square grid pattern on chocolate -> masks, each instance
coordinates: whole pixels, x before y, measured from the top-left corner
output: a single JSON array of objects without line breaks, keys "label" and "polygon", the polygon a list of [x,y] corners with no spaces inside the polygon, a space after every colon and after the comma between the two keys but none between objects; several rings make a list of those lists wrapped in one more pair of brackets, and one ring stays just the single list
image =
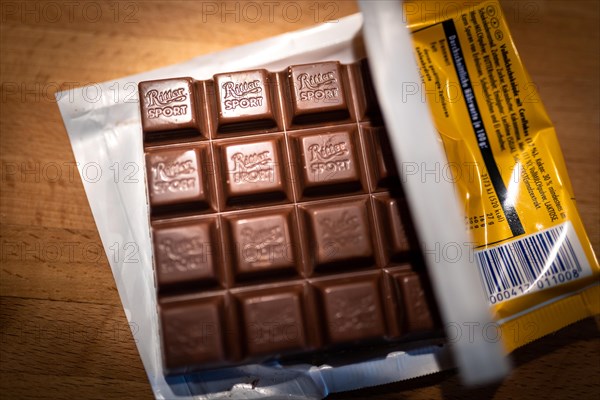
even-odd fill
[{"label": "square grid pattern on chocolate", "polygon": [[187,78],[143,82],[139,84],[154,254],[164,364],[167,371],[175,372],[190,368],[212,368],[275,357],[402,339],[414,334],[434,332],[438,321],[419,266],[420,257],[412,241],[412,227],[370,81],[365,60],[349,65],[331,62],[291,66],[283,72],[270,72],[261,69],[215,75],[213,80],[197,81]]}]

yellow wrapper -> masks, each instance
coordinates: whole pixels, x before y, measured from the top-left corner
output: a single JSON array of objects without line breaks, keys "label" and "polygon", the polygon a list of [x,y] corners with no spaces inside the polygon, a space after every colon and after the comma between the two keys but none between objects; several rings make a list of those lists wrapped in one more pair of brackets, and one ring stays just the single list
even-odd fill
[{"label": "yellow wrapper", "polygon": [[405,14],[413,35],[415,50],[422,78],[423,90],[447,154],[448,164],[429,171],[443,179],[451,179],[464,203],[465,222],[474,240],[474,256],[480,269],[481,279],[491,307],[501,326],[500,332],[490,332],[490,340],[502,339],[509,351],[583,318],[600,313],[599,266],[577,210],[571,185],[554,128],[514,45],[500,6],[495,0],[458,9],[455,4],[451,9],[429,8],[427,13],[416,3],[405,3]]}]

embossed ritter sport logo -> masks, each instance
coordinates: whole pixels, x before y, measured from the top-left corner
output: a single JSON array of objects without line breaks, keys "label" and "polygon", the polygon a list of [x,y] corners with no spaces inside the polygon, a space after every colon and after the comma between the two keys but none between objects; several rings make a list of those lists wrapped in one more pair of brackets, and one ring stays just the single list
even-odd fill
[{"label": "embossed ritter sport logo", "polygon": [[330,72],[313,74],[303,73],[297,76],[299,99],[302,101],[317,101],[331,99],[337,99],[338,95],[338,87],[334,84],[337,82],[334,71],[328,71]]},{"label": "embossed ritter sport logo", "polygon": [[232,81],[228,81],[222,84],[223,94],[223,103],[225,110],[234,110],[239,107],[244,108],[261,107],[263,104],[263,99],[262,95],[257,95],[263,92],[260,80],[254,80],[254,81],[235,83]]},{"label": "embossed ritter sport logo", "polygon": [[177,105],[172,103],[179,103],[187,100],[188,96],[185,88],[177,88],[163,91],[159,91],[155,89],[149,90],[145,95],[147,110],[147,115],[149,119],[159,118],[160,116],[169,117],[178,116],[187,114],[188,109],[188,105],[184,104]]},{"label": "embossed ritter sport logo", "polygon": [[360,230],[359,217],[345,210],[338,218],[325,217],[318,222],[322,226],[324,233],[323,240],[333,242],[343,247],[350,246],[355,243],[359,243],[362,239],[362,235],[360,235]]},{"label": "embossed ritter sport logo", "polygon": [[196,169],[192,160],[184,160],[186,161],[166,162],[160,162],[153,166],[153,173],[154,177],[153,182],[153,192],[158,195],[170,192],[181,192],[195,189],[197,179],[194,175]]},{"label": "embossed ritter sport logo", "polygon": [[340,298],[336,299],[333,309],[341,311],[335,314],[335,319],[330,327],[339,333],[345,333],[354,330],[358,325],[362,325],[365,329],[369,329],[375,326],[377,322],[376,311],[376,305],[377,300],[370,294],[361,298],[356,302],[349,303],[346,299]]},{"label": "embossed ritter sport logo", "polygon": [[286,251],[285,246],[285,241],[283,228],[279,224],[261,229],[254,229],[250,227],[244,227],[241,232],[241,236],[243,240],[243,256],[246,262],[255,267],[269,266],[274,261],[285,256]]},{"label": "embossed ritter sport logo", "polygon": [[207,268],[208,257],[210,253],[210,250],[205,242],[198,238],[183,238],[178,240],[166,239],[159,242],[158,247],[159,252],[170,262],[161,263],[161,267],[163,271],[168,273],[173,272],[185,272],[191,270],[198,270]]},{"label": "embossed ritter sport logo", "polygon": [[258,152],[246,154],[239,152],[232,155],[231,158],[233,165],[232,173],[234,182],[240,184],[258,182],[269,182],[273,181],[274,175],[271,153],[267,149],[267,151]]},{"label": "embossed ritter sport logo", "polygon": [[328,173],[328,176],[336,172],[349,170],[351,166],[351,162],[348,156],[350,152],[346,142],[342,141],[336,142],[332,142],[333,138],[323,144],[312,144],[308,147],[309,157],[309,170],[315,174],[319,174]]}]

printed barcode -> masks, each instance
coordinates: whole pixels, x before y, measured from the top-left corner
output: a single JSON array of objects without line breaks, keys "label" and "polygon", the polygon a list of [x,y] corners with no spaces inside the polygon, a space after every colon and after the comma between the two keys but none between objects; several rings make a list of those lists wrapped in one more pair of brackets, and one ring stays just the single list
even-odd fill
[{"label": "printed barcode", "polygon": [[575,231],[571,223],[567,222],[557,226],[537,233],[493,248],[477,251],[475,255],[490,304],[496,304],[518,296],[549,288],[591,275],[591,268]]}]

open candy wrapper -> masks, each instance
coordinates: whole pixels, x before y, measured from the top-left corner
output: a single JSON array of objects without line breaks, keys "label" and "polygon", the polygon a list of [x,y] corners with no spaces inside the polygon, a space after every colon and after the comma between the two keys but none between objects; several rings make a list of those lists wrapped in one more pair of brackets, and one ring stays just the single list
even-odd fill
[{"label": "open candy wrapper", "polygon": [[[599,312],[598,265],[573,202],[572,192],[554,130],[540,102],[527,102],[538,95],[522,89],[531,81],[522,65],[496,1],[464,9],[448,20],[417,20],[398,2],[361,2],[363,14],[197,58],[187,62],[110,82],[61,92],[56,95],[91,208],[146,372],[157,398],[279,398],[318,399],[333,393],[413,378],[457,366],[466,383],[482,383],[502,377],[509,369],[506,352],[573,322]],[[202,81],[218,73],[262,68],[278,72],[291,65],[326,61],[355,62],[367,56],[397,166],[446,333],[446,340],[426,340],[389,348],[384,353],[349,354],[326,365],[267,363],[168,376],[163,372],[151,234],[150,230],[138,88],[138,82],[188,76]],[[525,329],[523,336],[508,334],[516,329]],[[115,243],[123,257],[113,257]]]}]

